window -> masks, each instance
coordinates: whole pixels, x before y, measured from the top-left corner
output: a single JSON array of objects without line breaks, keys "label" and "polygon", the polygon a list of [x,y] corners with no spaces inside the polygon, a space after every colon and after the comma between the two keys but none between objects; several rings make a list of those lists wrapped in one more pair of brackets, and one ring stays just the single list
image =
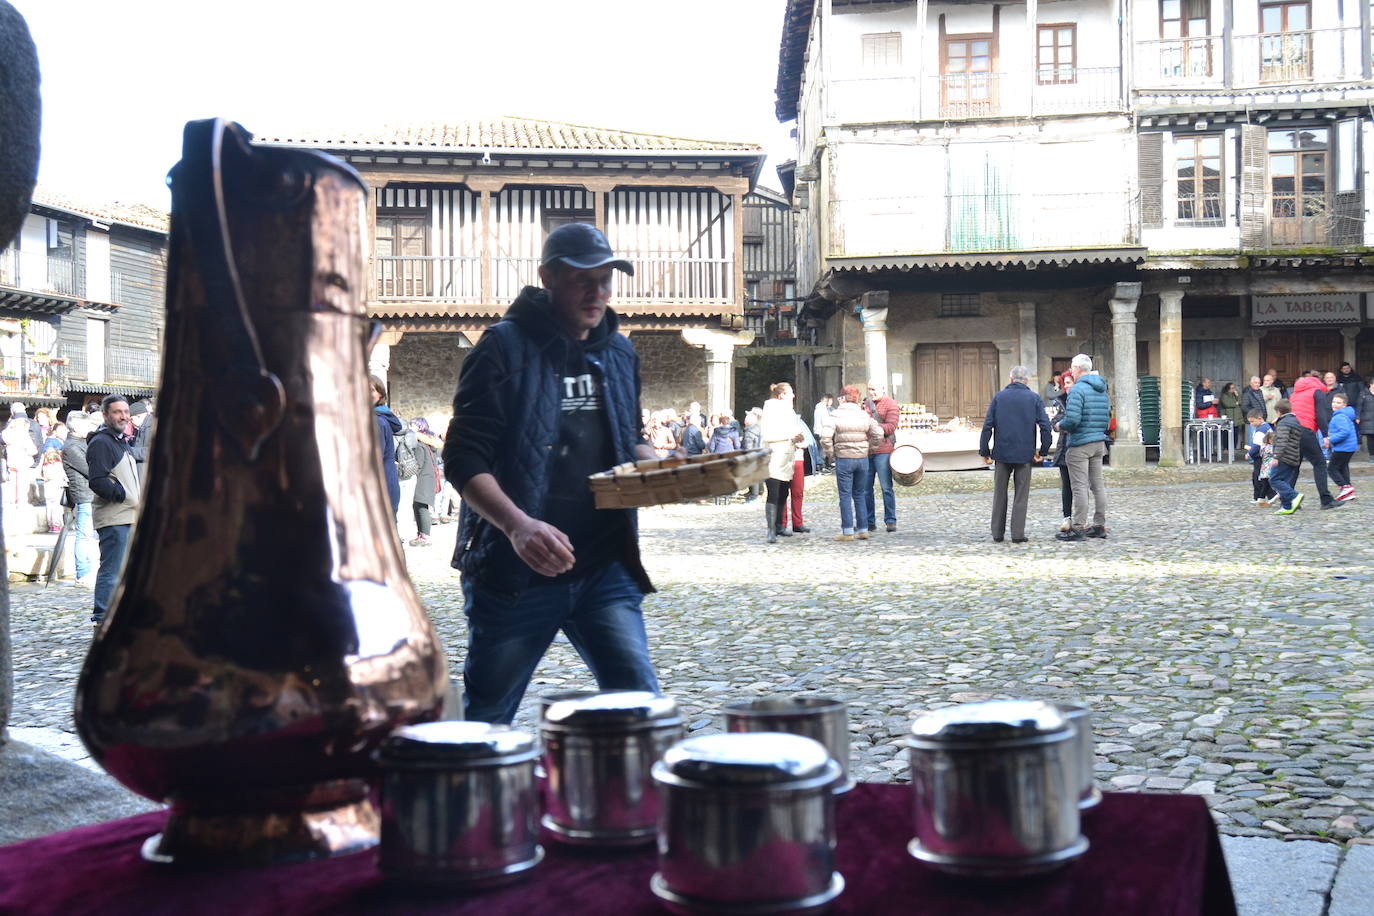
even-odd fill
[{"label": "window", "polygon": [[1040,84],[1067,84],[1076,82],[1076,26],[1071,24],[1038,25],[1037,80]]},{"label": "window", "polygon": [[1262,82],[1285,82],[1310,80],[1312,76],[1312,41],[1310,4],[1305,0],[1279,0],[1276,2],[1261,2],[1260,9],[1261,28],[1260,45],[1260,76]]},{"label": "window", "polygon": [[977,293],[946,293],[941,295],[939,317],[943,318],[960,317],[981,317],[981,296]]},{"label": "window", "polygon": [[1275,217],[1313,216],[1323,212],[1327,180],[1327,152],[1328,132],[1326,128],[1304,128],[1295,130],[1271,130],[1268,135],[1271,214]]},{"label": "window", "polygon": [[1160,0],[1160,36],[1164,39],[1184,39],[1176,42],[1162,42],[1161,47],[1161,62],[1163,74],[1172,77],[1210,77],[1212,72],[1212,55],[1210,35],[1210,0]]},{"label": "window", "polygon": [[545,236],[561,226],[573,223],[585,223],[594,225],[594,213],[587,211],[559,211],[545,210],[543,217],[543,227]]},{"label": "window", "polygon": [[865,34],[861,36],[861,66],[865,71],[898,69],[901,65],[901,33],[896,32]]},{"label": "window", "polygon": [[1224,226],[1224,213],[1222,201],[1223,159],[1223,137],[1219,134],[1176,136],[1174,145],[1176,169],[1177,203],[1177,221],[1195,226]]},{"label": "window", "polygon": [[951,36],[946,38],[943,50],[942,69],[942,114],[953,116],[972,116],[995,113],[997,95],[992,53],[993,39],[992,34]]}]

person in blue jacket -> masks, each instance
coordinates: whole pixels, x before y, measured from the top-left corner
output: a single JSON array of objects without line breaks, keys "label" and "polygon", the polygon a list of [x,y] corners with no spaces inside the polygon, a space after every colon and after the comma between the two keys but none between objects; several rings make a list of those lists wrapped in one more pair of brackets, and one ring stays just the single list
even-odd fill
[{"label": "person in blue jacket", "polygon": [[[1106,380],[1094,371],[1091,357],[1081,353],[1073,358],[1070,370],[1075,378],[1059,422],[1061,430],[1068,432],[1067,462],[1073,494],[1073,515],[1070,530],[1057,533],[1056,538],[1065,541],[1082,541],[1085,537],[1107,538],[1105,522],[1107,499],[1102,473],[1102,461],[1105,454],[1111,415]],[[1093,500],[1093,523],[1091,527],[1086,526],[1089,489]]]},{"label": "person in blue jacket", "polygon": [[1039,464],[1042,455],[1048,453],[1051,443],[1051,426],[1040,396],[1028,388],[1029,370],[1024,366],[1015,366],[1010,371],[1009,384],[994,396],[988,408],[980,439],[979,454],[989,464],[995,460],[994,495],[991,531],[994,542],[1003,542],[1007,517],[1007,483],[1011,480],[1014,491],[1011,522],[1012,543],[1026,542],[1025,529],[1032,464]]},{"label": "person in blue jacket", "polygon": [[1351,484],[1348,468],[1351,459],[1358,448],[1358,437],[1354,408],[1349,405],[1347,395],[1339,387],[1333,391],[1330,399],[1332,414],[1328,429],[1331,453],[1328,462],[1328,475],[1341,488],[1334,498],[1338,502],[1347,502],[1356,499],[1355,490]]},{"label": "person in blue jacket", "polygon": [[397,515],[400,502],[400,482],[396,463],[395,442],[394,437],[402,432],[404,425],[399,417],[394,414],[388,405],[387,385],[378,376],[372,375],[369,380],[374,401],[374,418],[378,431],[383,468],[389,497],[393,510],[393,519]]}]

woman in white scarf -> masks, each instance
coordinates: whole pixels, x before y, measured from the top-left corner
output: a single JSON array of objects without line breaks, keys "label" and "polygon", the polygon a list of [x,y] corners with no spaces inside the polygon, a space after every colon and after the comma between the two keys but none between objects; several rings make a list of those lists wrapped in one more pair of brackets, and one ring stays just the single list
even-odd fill
[{"label": "woman in white scarf", "polygon": [[764,404],[760,425],[762,444],[770,450],[765,511],[768,529],[768,543],[775,543],[779,534],[787,538],[792,533],[780,529],[779,521],[783,506],[788,500],[793,477],[796,444],[803,440],[794,408],[794,392],[789,382],[779,382],[770,387],[771,398]]}]

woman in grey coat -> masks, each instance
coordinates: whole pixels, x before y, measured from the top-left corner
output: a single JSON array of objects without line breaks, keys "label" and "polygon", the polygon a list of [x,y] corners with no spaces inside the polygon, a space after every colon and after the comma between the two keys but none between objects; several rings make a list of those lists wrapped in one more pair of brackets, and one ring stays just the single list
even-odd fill
[{"label": "woman in grey coat", "polygon": [[441,440],[433,435],[426,419],[416,418],[411,420],[406,436],[406,445],[410,447],[416,458],[417,464],[414,493],[412,499],[417,531],[417,536],[407,543],[411,546],[429,546],[431,542],[431,515],[435,498],[441,485],[435,451],[441,444]]}]

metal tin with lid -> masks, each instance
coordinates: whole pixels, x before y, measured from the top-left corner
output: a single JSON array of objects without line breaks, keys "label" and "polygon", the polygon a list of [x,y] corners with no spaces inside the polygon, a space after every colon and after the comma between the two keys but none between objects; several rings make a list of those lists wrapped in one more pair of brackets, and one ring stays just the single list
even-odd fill
[{"label": "metal tin with lid", "polygon": [[542,860],[544,852],[537,842],[539,802],[533,767],[540,749],[530,733],[487,723],[442,721],[397,729],[376,753],[381,770],[382,823],[379,868],[390,879],[421,883],[479,887],[517,880]]},{"label": "metal tin with lid", "polygon": [[592,845],[632,845],[652,842],[656,832],[659,809],[658,793],[651,776],[651,767],[683,733],[683,723],[674,699],[645,692],[614,692],[556,702],[548,707],[539,726],[544,746],[543,765],[547,778],[543,824],[562,842]]},{"label": "metal tin with lid", "polygon": [[1053,704],[1037,701],[1009,700],[961,705],[933,711],[916,719],[908,740],[915,819],[915,837],[907,847],[913,856],[950,873],[991,877],[1010,877],[1052,869],[1081,855],[1089,846],[1079,829],[1079,773],[1075,728]]},{"label": "metal tin with lid", "polygon": [[1094,776],[1094,743],[1090,709],[1085,705],[1077,703],[1060,703],[1056,705],[1060,712],[1075,728],[1076,759],[1080,810],[1087,811],[1100,803],[1102,796],[1095,783]]},{"label": "metal tin with lid", "polygon": [[841,794],[849,791],[857,784],[848,772],[850,749],[847,706],[843,701],[819,696],[793,696],[789,697],[770,697],[729,704],[724,709],[726,730],[730,732],[786,732],[812,738],[824,745],[841,768],[841,777],[834,787],[834,793]]},{"label": "metal tin with lid", "polygon": [[670,910],[680,913],[764,914],[822,912],[843,891],[844,881],[834,866],[835,828],[835,784],[843,771],[824,746],[813,739],[789,733],[752,732],[700,736],[677,743],[654,768],[653,775],[662,792],[663,814],[659,829],[659,867],[650,888]]}]

